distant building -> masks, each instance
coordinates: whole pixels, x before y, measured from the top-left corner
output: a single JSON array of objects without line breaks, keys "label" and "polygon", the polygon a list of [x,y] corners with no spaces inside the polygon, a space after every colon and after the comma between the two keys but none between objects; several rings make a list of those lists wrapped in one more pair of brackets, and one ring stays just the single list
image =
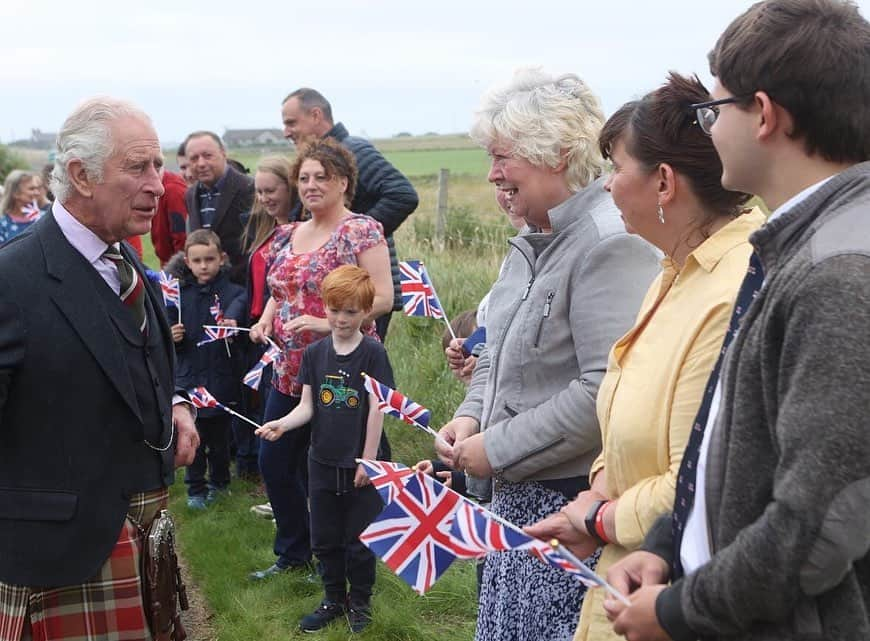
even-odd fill
[{"label": "distant building", "polygon": [[267,146],[280,144],[284,143],[283,133],[281,129],[226,129],[222,137],[224,142],[227,147],[234,147]]},{"label": "distant building", "polygon": [[55,148],[57,134],[49,132],[45,133],[38,129],[31,129],[31,137],[10,142],[9,145],[12,146],[31,149],[52,150]]}]

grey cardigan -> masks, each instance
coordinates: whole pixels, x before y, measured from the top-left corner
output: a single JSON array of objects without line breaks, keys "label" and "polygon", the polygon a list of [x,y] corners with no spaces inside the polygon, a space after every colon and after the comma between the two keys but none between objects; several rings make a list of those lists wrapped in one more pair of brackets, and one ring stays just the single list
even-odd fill
[{"label": "grey cardigan", "polygon": [[498,279],[492,289],[487,312],[487,345],[476,366],[466,398],[454,415],[476,418],[485,432],[485,451],[496,474],[509,481],[562,479],[586,474],[601,448],[595,401],[611,346],[632,325],[645,292],[659,270],[658,251],[637,236],[628,235],[601,178],[549,212],[553,233],[532,233],[528,228],[509,241],[511,248]]},{"label": "grey cardigan", "polygon": [[[751,235],[765,269],[765,287],[747,311],[723,365],[721,405],[709,450],[705,494],[713,560],[660,593],[656,606],[659,620],[674,639],[804,640],[851,641],[870,639],[870,404],[870,163],[862,163],[832,178],[813,195]],[[674,553],[667,516],[650,531],[644,546],[668,560]]]}]

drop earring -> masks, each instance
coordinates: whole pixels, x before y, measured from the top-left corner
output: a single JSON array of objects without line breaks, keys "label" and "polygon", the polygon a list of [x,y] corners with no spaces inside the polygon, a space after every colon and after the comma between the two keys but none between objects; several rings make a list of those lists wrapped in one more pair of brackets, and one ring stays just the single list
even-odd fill
[{"label": "drop earring", "polygon": [[664,212],[662,205],[659,203],[657,208],[657,212],[658,218],[660,223],[663,224],[665,223]]}]

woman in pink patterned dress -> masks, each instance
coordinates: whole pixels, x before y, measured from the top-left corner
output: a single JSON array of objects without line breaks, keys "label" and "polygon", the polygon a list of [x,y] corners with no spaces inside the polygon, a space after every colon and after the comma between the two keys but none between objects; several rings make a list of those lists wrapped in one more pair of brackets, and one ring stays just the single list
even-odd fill
[{"label": "woman in pink patterned dress", "polygon": [[[374,281],[376,294],[370,320],[392,309],[392,284],[387,246],[381,225],[372,218],[350,212],[347,208],[352,199],[358,177],[353,155],[336,141],[325,139],[311,142],[300,149],[293,166],[292,176],[304,207],[312,214],[309,220],[289,224],[276,231],[270,250],[268,281],[271,296],[260,319],[251,329],[251,339],[262,343],[270,335],[282,351],[274,365],[273,387],[266,404],[264,421],[285,416],[299,401],[301,386],[296,380],[304,348],[330,332],[320,297],[320,283],[329,272],[342,264],[355,264],[367,270]],[[277,441],[260,443],[259,464],[277,526],[274,551],[278,558],[272,567],[251,574],[253,580],[264,579],[292,568],[307,565],[311,557],[306,496],[307,448],[310,430],[306,427],[289,433]],[[365,332],[377,337],[372,323]]]}]

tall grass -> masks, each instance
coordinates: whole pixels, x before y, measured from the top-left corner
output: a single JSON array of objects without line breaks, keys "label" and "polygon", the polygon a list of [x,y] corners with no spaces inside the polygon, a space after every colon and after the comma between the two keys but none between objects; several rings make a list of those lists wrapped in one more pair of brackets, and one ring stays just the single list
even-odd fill
[{"label": "tall grass", "polygon": [[[322,595],[321,586],[301,570],[260,583],[249,582],[248,573],[266,567],[275,560],[271,549],[274,525],[249,514],[249,507],[264,500],[253,485],[233,479],[232,492],[205,513],[193,513],[186,508],[180,476],[173,490],[172,506],[178,520],[180,549],[214,613],[212,622],[221,641],[249,641],[253,639],[302,638],[297,621],[317,606]],[[451,180],[447,236],[443,252],[433,244],[436,181],[433,176],[414,180],[421,197],[421,206],[395,235],[400,259],[423,259],[449,317],[475,306],[496,277],[511,231],[503,215],[497,213],[491,187],[481,178],[460,175]],[[476,580],[472,563],[456,562],[427,595],[419,597],[380,562],[373,601],[374,621],[360,639],[411,640],[472,639],[476,614]],[[400,391],[432,410],[432,425],[436,428],[445,423],[464,396],[464,387],[448,373],[441,344],[445,323],[431,319],[405,317],[399,313],[393,315],[386,344]],[[387,416],[384,424],[393,447],[394,459],[409,465],[434,455],[431,437]],[[350,638],[346,624],[332,625],[320,638],[334,640]]]}]

